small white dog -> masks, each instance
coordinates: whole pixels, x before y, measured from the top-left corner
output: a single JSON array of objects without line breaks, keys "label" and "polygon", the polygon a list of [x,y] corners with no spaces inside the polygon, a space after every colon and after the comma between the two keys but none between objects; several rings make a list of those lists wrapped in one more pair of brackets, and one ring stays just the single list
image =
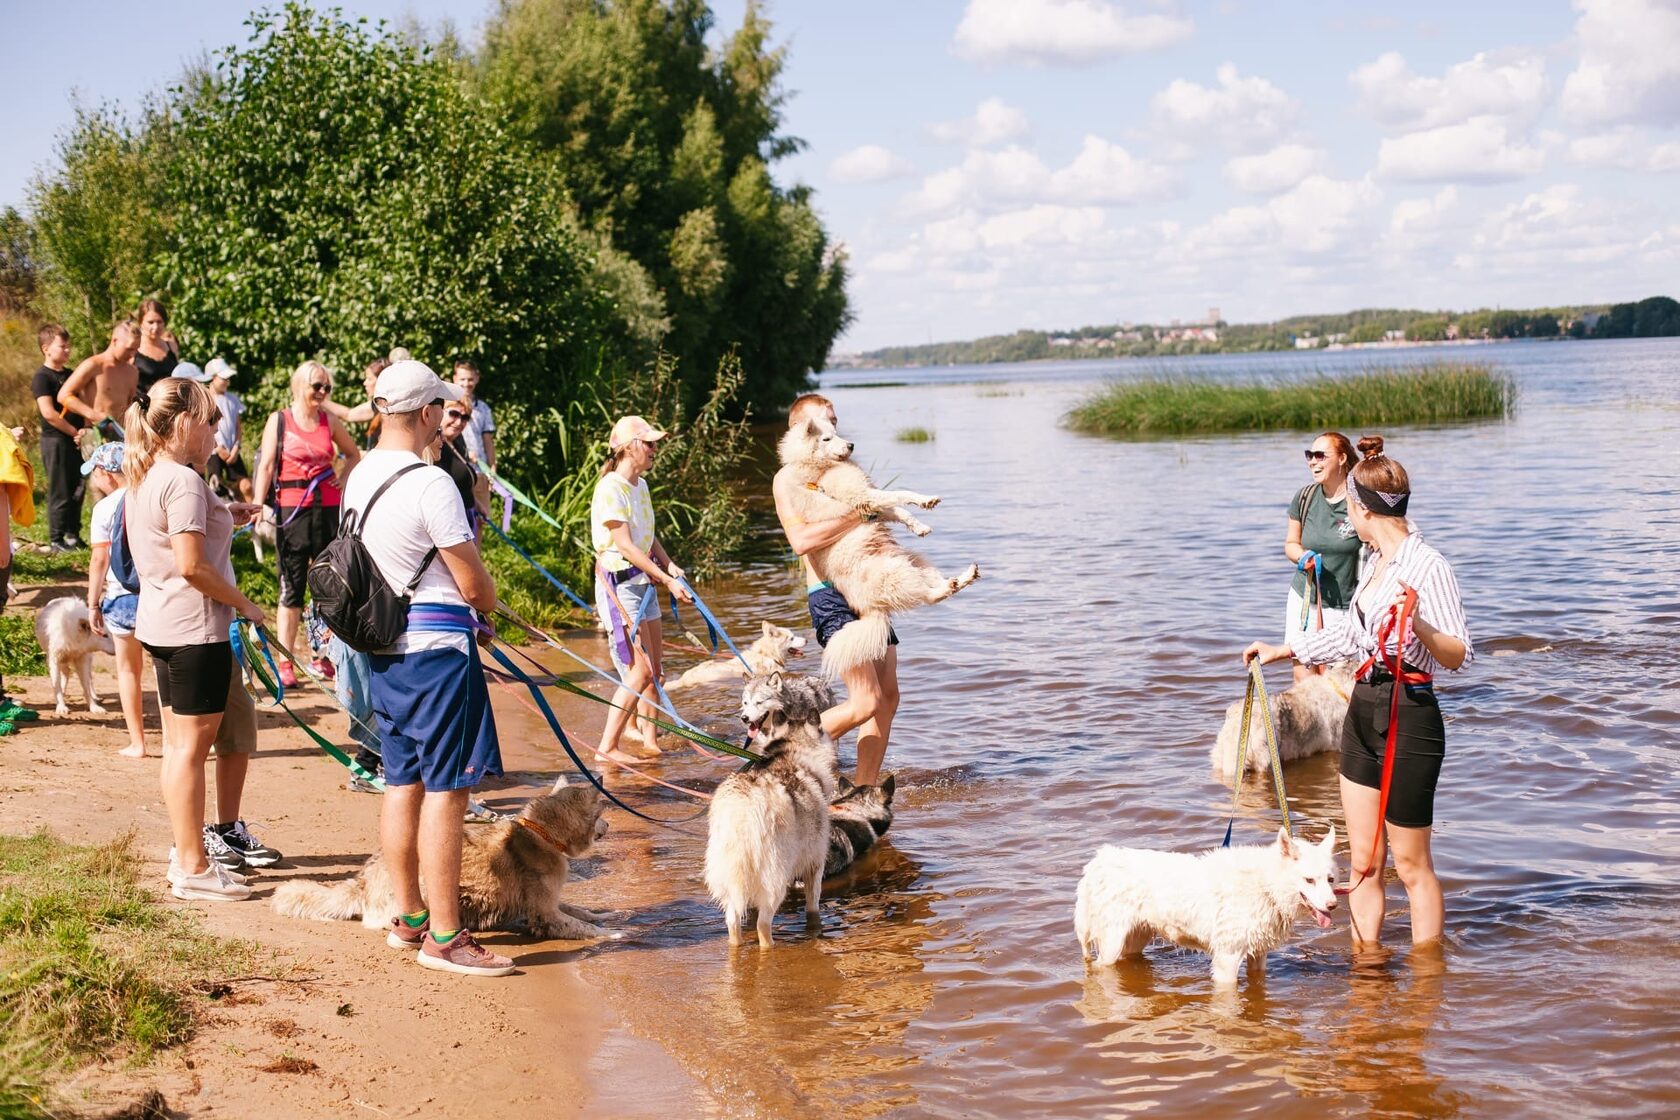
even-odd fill
[{"label": "small white dog", "polygon": [[956,577],[948,577],[897,542],[888,523],[897,521],[921,537],[931,531],[905,507],[933,508],[940,499],[906,490],[884,491],[875,487],[866,472],[849,460],[855,445],[840,436],[826,419],[813,417],[790,428],[778,445],[779,458],[797,484],[790,493],[797,515],[806,522],[829,520],[851,511],[867,518],[832,544],[812,552],[811,558],[858,616],[835,633],[824,650],[823,670],[831,678],[886,656],[893,614],[947,599],[979,578],[979,567],[972,563]]},{"label": "small white dog", "polygon": [[1285,941],[1300,908],[1309,908],[1320,928],[1329,928],[1337,903],[1334,887],[1334,829],[1317,845],[1306,845],[1280,828],[1275,844],[1222,848],[1200,854],[1174,853],[1103,846],[1085,867],[1077,892],[1075,927],[1086,961],[1108,966],[1122,957],[1139,955],[1154,937],[1210,953],[1215,986],[1236,986],[1239,965],[1246,958],[1250,981],[1264,974],[1265,955]]},{"label": "small white dog", "polygon": [[[1285,762],[1322,753],[1339,752],[1342,729],[1353,684],[1353,661],[1334,664],[1326,675],[1311,674],[1277,695],[1272,703],[1273,721],[1281,760]],[[1229,706],[1223,724],[1209,756],[1215,773],[1228,782],[1235,770],[1243,703],[1240,699]],[[1264,774],[1271,769],[1262,716],[1257,703],[1253,708],[1245,766],[1247,773]]]},{"label": "small white dog", "polygon": [[72,672],[79,678],[89,712],[103,715],[108,711],[100,704],[92,687],[91,663],[94,652],[114,653],[114,645],[109,635],[100,636],[92,631],[88,606],[75,597],[60,597],[40,608],[35,621],[35,633],[46,660],[55,695],[55,714],[65,716],[70,712],[64,694]]},{"label": "small white dog", "polygon": [[806,638],[787,628],[764,621],[762,625],[762,634],[743,654],[752,674],[738,657],[713,658],[691,668],[666,686],[668,692],[704,684],[713,684],[743,680],[750,675],[765,675],[784,669],[790,656],[798,656],[807,644]]},{"label": "small white dog", "polygon": [[265,562],[263,547],[265,543],[270,549],[277,548],[277,534],[278,526],[273,508],[265,505],[258,516],[251,524],[252,544],[256,560],[260,564]]}]

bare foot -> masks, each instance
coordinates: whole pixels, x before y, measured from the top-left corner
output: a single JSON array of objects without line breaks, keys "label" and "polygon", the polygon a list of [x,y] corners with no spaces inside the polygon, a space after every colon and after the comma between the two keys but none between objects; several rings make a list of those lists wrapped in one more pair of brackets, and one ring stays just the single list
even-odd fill
[{"label": "bare foot", "polygon": [[628,753],[620,748],[605,752],[597,751],[594,757],[597,762],[610,762],[622,764],[633,764],[641,760],[635,756]]},{"label": "bare foot", "polygon": [[121,749],[117,752],[120,757],[140,759],[146,757],[146,752],[144,744],[132,744]]},{"label": "bare foot", "polygon": [[622,749],[636,758],[642,760],[650,760],[662,757],[664,752],[653,740],[631,740],[622,745]]}]

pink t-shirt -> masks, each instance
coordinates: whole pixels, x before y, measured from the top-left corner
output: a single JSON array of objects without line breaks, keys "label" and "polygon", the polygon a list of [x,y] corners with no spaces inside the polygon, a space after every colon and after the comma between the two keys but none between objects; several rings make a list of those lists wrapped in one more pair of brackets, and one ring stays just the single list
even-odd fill
[{"label": "pink t-shirt", "polygon": [[203,555],[231,584],[235,580],[230,555],[232,516],[225,503],[211,492],[204,480],[192,469],[172,461],[157,460],[138,487],[128,490],[124,514],[129,548],[142,583],[134,635],[144,644],[167,647],[227,642],[234,609],[210,599],[191,586],[179,572],[169,538],[189,531],[203,535]]}]

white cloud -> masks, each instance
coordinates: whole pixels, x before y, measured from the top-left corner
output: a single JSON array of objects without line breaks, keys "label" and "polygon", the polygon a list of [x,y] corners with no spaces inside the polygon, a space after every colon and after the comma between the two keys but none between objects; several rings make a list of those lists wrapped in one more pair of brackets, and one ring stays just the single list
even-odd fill
[{"label": "white cloud", "polygon": [[1637,122],[1671,126],[1680,120],[1680,4],[1674,0],[1575,0],[1575,8],[1582,13],[1575,29],[1581,60],[1566,79],[1558,105],[1563,116],[1574,123],[1596,125]]},{"label": "white cloud", "polygon": [[1043,65],[1064,64],[1087,64],[1118,55],[1155,50],[1185,42],[1193,32],[1193,21],[1174,12],[1129,14],[1122,5],[1104,0],[969,0],[954,37],[953,47],[959,56],[978,62],[1011,62]]},{"label": "white cloud", "polygon": [[1040,204],[1020,210],[995,215],[982,222],[977,231],[981,243],[988,248],[1013,247],[1029,247],[1046,248],[1083,244],[1104,228],[1105,222],[1103,211],[1096,207],[1074,207]]},{"label": "white cloud", "polygon": [[1115,206],[1171,198],[1179,189],[1178,177],[1167,168],[1146,159],[1132,156],[1125,148],[1093,135],[1086,135],[1080,151],[1068,165],[1051,171],[1036,153],[1015,144],[997,150],[977,149],[968,152],[962,163],[925,177],[920,187],[904,201],[904,210],[913,215],[944,215],[960,209],[993,212],[1036,203]]},{"label": "white cloud", "polygon": [[1196,147],[1210,140],[1235,151],[1253,151],[1266,148],[1278,140],[1299,111],[1299,103],[1263,77],[1241,77],[1235,65],[1226,63],[1216,70],[1217,88],[1202,86],[1184,79],[1175,80],[1151,99],[1155,128],[1175,141]]},{"label": "white cloud", "polygon": [[1007,104],[999,98],[993,97],[981,101],[973,116],[951,121],[937,122],[929,127],[929,133],[937,141],[972,147],[984,147],[1005,141],[1023,138],[1030,132],[1028,118],[1024,112]]},{"label": "white cloud", "polygon": [[1234,157],[1225,164],[1222,175],[1230,185],[1244,193],[1266,195],[1275,194],[1292,188],[1309,175],[1322,170],[1327,159],[1324,150],[1297,144],[1283,144],[1258,155]]},{"label": "white cloud", "polygon": [[835,158],[829,165],[829,172],[839,182],[856,184],[882,182],[914,174],[915,169],[908,160],[879,145],[868,144],[850,150]]},{"label": "white cloud", "polygon": [[1680,171],[1680,141],[1659,142],[1647,133],[1628,128],[1580,137],[1567,142],[1566,155],[1570,162],[1581,166],[1643,172],[1667,173]]},{"label": "white cloud", "polygon": [[1521,178],[1539,173],[1546,159],[1543,149],[1524,142],[1500,117],[1483,116],[1461,123],[1384,139],[1378,150],[1377,175],[1406,181],[1468,181],[1489,182]]},{"label": "white cloud", "polygon": [[1380,191],[1368,180],[1339,180],[1314,173],[1290,190],[1261,205],[1233,207],[1186,234],[1185,247],[1195,255],[1216,259],[1258,249],[1285,254],[1321,254],[1336,250],[1348,243],[1366,215],[1380,200]]},{"label": "white cloud", "polygon": [[1535,53],[1508,53],[1497,56],[1480,53],[1447,69],[1441,79],[1414,74],[1398,52],[1388,52],[1352,73],[1349,78],[1363,109],[1384,125],[1400,131],[1439,128],[1483,116],[1501,116],[1530,121],[1543,109],[1549,93],[1543,58]]},{"label": "white cloud", "polygon": [[1448,185],[1429,198],[1405,199],[1396,204],[1391,214],[1388,232],[1390,237],[1398,241],[1421,239],[1429,240],[1439,233],[1445,218],[1457,210],[1459,201],[1458,188]]}]

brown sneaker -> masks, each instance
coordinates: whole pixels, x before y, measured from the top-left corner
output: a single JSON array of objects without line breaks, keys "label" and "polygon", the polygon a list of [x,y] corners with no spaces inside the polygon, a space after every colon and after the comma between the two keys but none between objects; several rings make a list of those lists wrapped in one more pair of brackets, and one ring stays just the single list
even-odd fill
[{"label": "brown sneaker", "polygon": [[440,945],[429,935],[425,937],[417,957],[418,963],[426,968],[466,975],[493,977],[507,975],[516,970],[512,959],[490,952],[479,945],[469,932],[462,930],[446,943]]},{"label": "brown sneaker", "polygon": [[414,950],[419,949],[430,929],[429,917],[417,928],[411,928],[400,915],[393,917],[387,935],[387,943],[391,948]]}]

